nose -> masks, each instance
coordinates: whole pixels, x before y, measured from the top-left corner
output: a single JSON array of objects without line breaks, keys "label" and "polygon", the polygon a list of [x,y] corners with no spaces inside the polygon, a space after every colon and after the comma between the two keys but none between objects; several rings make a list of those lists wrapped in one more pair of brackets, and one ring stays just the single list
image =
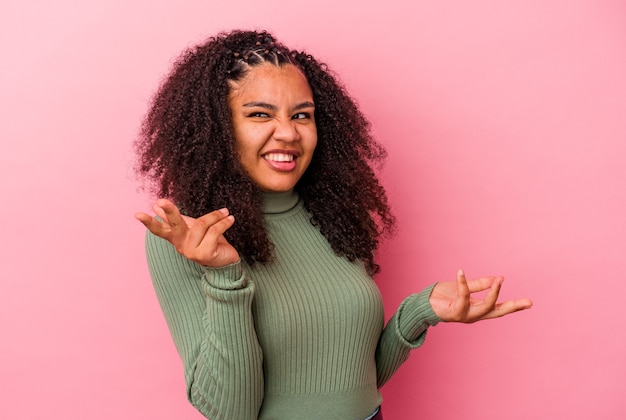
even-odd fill
[{"label": "nose", "polygon": [[276,125],[274,130],[273,137],[277,140],[285,142],[291,142],[300,140],[300,134],[298,130],[296,122],[290,119],[276,119]]}]

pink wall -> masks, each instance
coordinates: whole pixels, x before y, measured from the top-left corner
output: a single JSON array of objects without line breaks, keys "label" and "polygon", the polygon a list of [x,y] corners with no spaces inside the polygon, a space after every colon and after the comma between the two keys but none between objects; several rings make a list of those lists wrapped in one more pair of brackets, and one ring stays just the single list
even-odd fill
[{"label": "pink wall", "polygon": [[65,1],[4,2],[0,26],[2,65],[0,69],[0,183],[2,228],[0,302],[0,419],[200,419],[185,400],[181,368],[152,291],[143,257],[143,228],[132,218],[135,211],[147,208],[148,199],[137,193],[131,170],[131,143],[151,93],[179,50],[218,30],[236,27],[269,27],[289,45],[305,48],[329,61],[370,116],[376,132],[390,152],[384,176],[400,222],[400,233],[381,250],[381,284],[389,315],[403,297],[438,279],[453,279],[458,267],[470,275],[505,274],[504,297],[532,297],[536,305],[530,312],[472,326],[442,325],[432,329],[426,343],[384,389],[386,419],[613,419],[626,417],[626,338],[624,296],[626,177],[626,5],[616,0],[423,1],[347,2],[242,1],[217,8],[206,1]]}]

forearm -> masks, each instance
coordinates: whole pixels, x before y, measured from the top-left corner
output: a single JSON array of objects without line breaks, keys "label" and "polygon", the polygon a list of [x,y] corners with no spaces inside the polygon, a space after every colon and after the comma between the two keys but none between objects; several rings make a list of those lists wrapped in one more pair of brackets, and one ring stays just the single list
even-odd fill
[{"label": "forearm", "polygon": [[416,349],[424,343],[428,327],[436,325],[440,320],[434,313],[429,302],[429,297],[434,285],[427,288],[418,294],[411,295],[404,300],[396,312],[389,321],[382,333],[378,345],[376,353],[377,379],[379,388],[383,386],[409,357],[411,350]]},{"label": "forearm", "polygon": [[256,419],[263,397],[262,353],[256,337],[251,310],[254,293],[254,284],[245,277],[240,264],[235,264],[219,269],[205,269],[181,256],[166,242],[152,236],[147,241],[148,260],[156,292],[175,343],[184,364],[188,397],[191,403],[203,414],[212,420],[227,419]]},{"label": "forearm", "polygon": [[259,346],[251,313],[251,307],[254,294],[254,284],[244,277],[240,264],[236,264],[220,269],[205,269],[203,288],[206,298],[206,314],[202,319],[204,336],[193,372],[188,383],[189,399],[196,408],[210,419],[256,419],[263,397],[262,353]]}]

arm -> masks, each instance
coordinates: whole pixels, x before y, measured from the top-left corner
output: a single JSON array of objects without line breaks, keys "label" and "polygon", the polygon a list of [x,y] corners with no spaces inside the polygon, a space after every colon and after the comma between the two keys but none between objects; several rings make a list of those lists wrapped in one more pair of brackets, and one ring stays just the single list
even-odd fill
[{"label": "arm", "polygon": [[[251,311],[251,307],[254,296],[254,284],[247,278],[239,261],[216,267],[205,267],[184,256],[167,240],[148,233],[146,240],[148,262],[155,289],[176,346],[183,361],[189,401],[204,415],[213,420],[237,418],[242,419],[256,419],[263,399],[262,352],[258,343]],[[164,222],[153,219],[144,224],[152,231],[162,233],[172,216],[157,210]]]},{"label": "arm", "polygon": [[385,384],[408,358],[411,350],[418,348],[424,343],[428,326],[436,326],[440,319],[433,311],[429,302],[429,298],[435,285],[432,285],[421,292],[407,297],[401,304],[396,312],[389,321],[383,331],[376,350],[377,381],[379,389]]},{"label": "arm", "polygon": [[[503,281],[503,277],[485,277],[467,282],[463,270],[459,270],[456,281],[438,283],[429,287],[417,295],[413,295],[404,300],[383,331],[377,348],[376,357],[378,380],[378,386],[382,387],[385,383],[408,357],[411,350],[424,343],[427,327],[436,325],[439,321],[470,323],[502,316],[532,307],[532,302],[528,299],[522,299],[498,302],[499,292]],[[475,299],[471,294],[488,290],[484,299]]]}]

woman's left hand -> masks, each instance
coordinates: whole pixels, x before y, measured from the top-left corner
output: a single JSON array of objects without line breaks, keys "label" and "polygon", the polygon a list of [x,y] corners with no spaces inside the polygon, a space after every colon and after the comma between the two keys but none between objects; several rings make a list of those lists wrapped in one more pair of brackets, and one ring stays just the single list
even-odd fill
[{"label": "woman's left hand", "polygon": [[[500,277],[485,277],[474,280],[467,281],[462,270],[458,271],[456,281],[438,283],[434,288],[430,297],[430,303],[436,315],[444,321],[451,322],[471,323],[482,320],[500,317],[505,315],[532,307],[532,301],[528,299],[521,299],[498,302],[499,292],[504,279]],[[489,290],[483,300],[472,297],[472,293]]]}]

